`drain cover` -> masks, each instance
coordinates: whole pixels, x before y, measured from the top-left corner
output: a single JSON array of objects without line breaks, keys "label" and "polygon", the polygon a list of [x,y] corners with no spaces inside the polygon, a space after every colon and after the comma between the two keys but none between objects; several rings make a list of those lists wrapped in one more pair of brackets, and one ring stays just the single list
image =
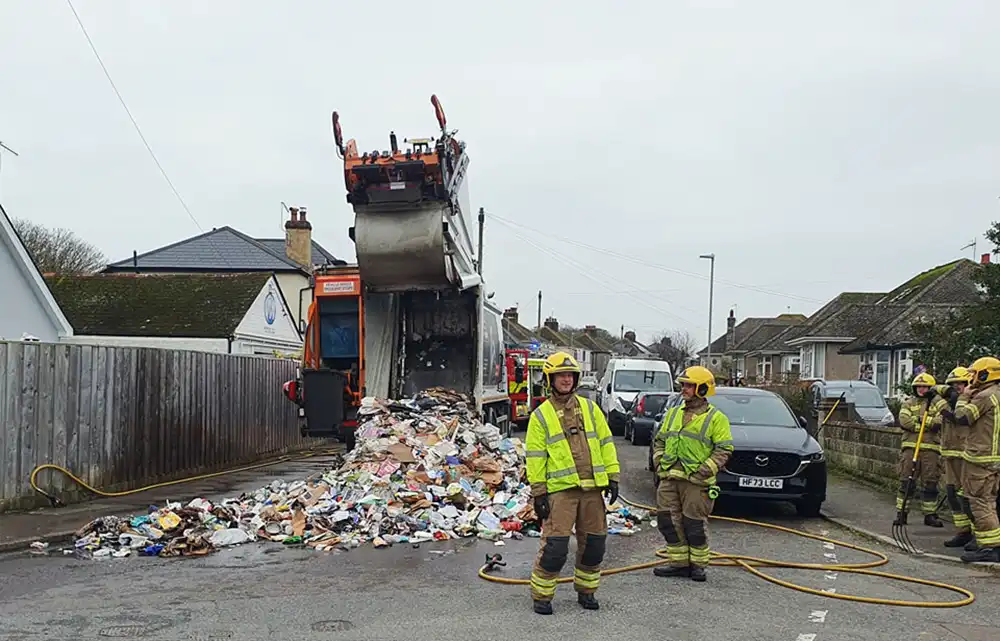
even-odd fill
[{"label": "drain cover", "polygon": [[118,638],[126,638],[146,636],[149,630],[144,626],[134,625],[127,625],[125,626],[114,626],[102,629],[98,631],[98,635],[103,637]]},{"label": "drain cover", "polygon": [[324,621],[319,621],[312,624],[311,629],[318,632],[339,632],[353,629],[354,625],[350,621],[344,620],[328,620]]}]

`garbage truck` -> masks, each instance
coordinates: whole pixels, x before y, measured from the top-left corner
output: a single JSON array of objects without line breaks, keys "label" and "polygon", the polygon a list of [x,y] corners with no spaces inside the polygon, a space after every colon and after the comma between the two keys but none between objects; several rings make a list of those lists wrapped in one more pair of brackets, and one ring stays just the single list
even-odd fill
[{"label": "garbage truck", "polygon": [[311,277],[312,301],[309,308],[302,360],[295,379],[284,384],[285,395],[299,406],[300,430],[304,437],[340,438],[352,449],[359,408],[364,397],[403,398],[436,386],[466,393],[484,418],[509,435],[512,427],[500,309],[489,303],[481,273],[483,213],[478,218],[479,253],[473,243],[474,226],[466,179],[469,160],[465,145],[449,129],[439,100],[431,96],[440,129],[440,137],[403,140],[408,147],[401,149],[394,132],[389,135],[390,150],[359,153],[355,140],[344,142],[337,112],[332,117],[335,146],[342,161],[347,200],[354,210],[354,223],[347,232],[356,246],[357,264],[319,267]]}]

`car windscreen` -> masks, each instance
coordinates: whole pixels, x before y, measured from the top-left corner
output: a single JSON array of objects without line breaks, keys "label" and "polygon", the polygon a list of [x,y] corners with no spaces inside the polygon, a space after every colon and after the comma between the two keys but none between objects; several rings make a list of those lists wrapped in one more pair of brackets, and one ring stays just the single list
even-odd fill
[{"label": "car windscreen", "polygon": [[644,396],[644,412],[649,415],[654,415],[662,411],[666,403],[669,399],[670,395],[662,394],[664,395],[650,395]]},{"label": "car windscreen", "polygon": [[709,399],[710,403],[727,416],[732,425],[761,425],[796,428],[800,426],[796,418],[780,398],[769,395],[727,395],[717,394]]},{"label": "car windscreen", "polygon": [[614,375],[613,390],[619,392],[673,391],[673,386],[669,371],[629,370],[618,370]]},{"label": "car windscreen", "polygon": [[878,389],[867,387],[854,387],[850,388],[826,388],[826,398],[838,398],[843,393],[847,402],[853,403],[855,407],[862,408],[883,408],[887,407],[883,397]]}]

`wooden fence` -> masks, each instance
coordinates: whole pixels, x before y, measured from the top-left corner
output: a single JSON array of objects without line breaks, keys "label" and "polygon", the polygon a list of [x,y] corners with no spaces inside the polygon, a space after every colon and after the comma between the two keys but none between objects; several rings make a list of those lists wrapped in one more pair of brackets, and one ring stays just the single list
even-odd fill
[{"label": "wooden fence", "polygon": [[[281,384],[294,376],[294,361],[174,350],[0,341],[0,510],[37,506],[40,498],[29,486],[29,475],[36,465],[51,462],[65,467],[93,486],[102,489],[125,489],[220,469],[316,445],[316,441],[300,437],[294,405],[281,395]],[[38,475],[47,488],[54,488],[66,502],[88,496],[60,474],[46,471]]]}]

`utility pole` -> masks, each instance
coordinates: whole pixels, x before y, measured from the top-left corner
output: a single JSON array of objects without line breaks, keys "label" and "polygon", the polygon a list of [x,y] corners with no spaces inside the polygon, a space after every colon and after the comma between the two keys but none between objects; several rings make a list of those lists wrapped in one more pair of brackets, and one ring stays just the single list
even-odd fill
[{"label": "utility pole", "polygon": [[485,219],[484,208],[480,206],[478,216],[478,249],[477,270],[480,276],[482,275],[483,250],[484,230],[484,225]]},{"label": "utility pole", "polygon": [[[19,154],[1,141],[0,142],[0,149],[8,152],[12,154],[16,157],[19,157]],[[2,170],[2,151],[0,151],[0,170]]]},{"label": "utility pole", "polygon": [[537,296],[538,300],[537,315],[537,321],[536,330],[540,330],[542,326],[542,292],[540,289]]},{"label": "utility pole", "polygon": [[977,260],[976,250],[977,246],[977,238],[974,238],[970,243],[966,245],[961,248],[963,250],[971,248],[973,253],[972,260]]},{"label": "utility pole", "polygon": [[710,281],[709,296],[708,319],[708,344],[706,357],[706,361],[709,368],[711,367],[712,345],[712,324],[714,293],[714,275],[715,253],[700,255],[700,259],[706,259],[710,260]]}]

